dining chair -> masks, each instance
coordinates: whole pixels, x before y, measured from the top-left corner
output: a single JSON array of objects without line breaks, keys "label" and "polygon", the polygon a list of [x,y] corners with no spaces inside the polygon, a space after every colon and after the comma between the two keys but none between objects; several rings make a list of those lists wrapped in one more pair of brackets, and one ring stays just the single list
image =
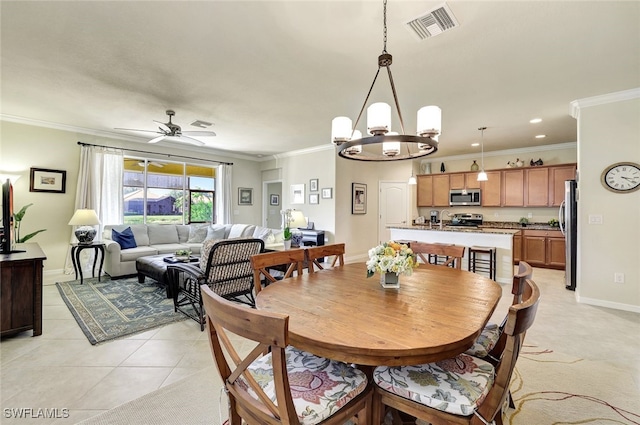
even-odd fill
[{"label": "dining chair", "polygon": [[331,267],[340,266],[344,265],[345,243],[339,243],[337,244],[333,244],[310,247],[305,249],[306,253],[309,273],[314,273],[316,266],[319,270],[324,269],[321,263],[323,262],[319,260],[325,257],[334,256],[334,257],[331,263]]},{"label": "dining chair", "polygon": [[[273,424],[304,425],[319,424],[343,424],[357,414],[356,424],[370,424],[370,415],[373,386],[369,385],[365,373],[348,364],[316,356],[288,345],[288,315],[244,308],[217,295],[205,284],[201,288],[207,320],[208,335],[213,356],[229,399],[229,424],[269,425]],[[247,340],[257,343],[253,349],[247,349]]]},{"label": "dining chair", "polygon": [[412,366],[378,367],[374,370],[373,378],[376,385],[373,400],[373,424],[380,424],[386,406],[393,408],[434,425],[455,424],[469,424],[478,425],[494,423],[498,425],[502,425],[503,406],[508,394],[509,385],[524,339],[526,331],[534,322],[540,297],[539,289],[531,279],[525,279],[524,302],[510,306],[504,331],[506,343],[503,355],[495,366],[488,362],[465,354],[461,354],[453,358],[431,363]]},{"label": "dining chair", "polygon": [[[256,295],[261,291],[263,279],[265,286],[269,284],[285,278],[289,278],[296,271],[298,275],[302,274],[305,257],[305,253],[303,249],[291,249],[293,250],[277,251],[262,253],[251,256],[251,267],[253,271],[253,276],[254,288]],[[274,270],[280,273],[284,272],[283,276],[274,276]]]},{"label": "dining chair", "polygon": [[[476,340],[471,348],[466,351],[466,354],[482,358],[495,363],[496,359],[500,357],[503,347],[497,346],[508,317],[507,313],[500,324],[489,322],[483,329],[480,335]],[[533,269],[529,264],[524,261],[520,261],[518,267],[518,272],[513,276],[512,285],[512,291],[513,297],[512,306],[522,302],[522,298],[525,287],[525,279],[532,279]]]},{"label": "dining chair", "polygon": [[423,263],[431,263],[430,258],[431,255],[438,256],[444,256],[446,261],[440,265],[452,267],[457,269],[461,269],[462,261],[466,246],[458,245],[418,242],[412,242],[410,246],[413,251]]},{"label": "dining chair", "polygon": [[264,241],[260,239],[247,238],[243,239],[209,240],[204,242],[202,247],[200,263],[176,263],[167,265],[167,275],[174,299],[174,309],[181,312],[196,321],[200,323],[201,331],[204,330],[204,315],[200,293],[200,285],[206,284],[215,292],[225,298],[255,307],[253,273],[250,260],[252,255],[260,253],[264,250]]}]

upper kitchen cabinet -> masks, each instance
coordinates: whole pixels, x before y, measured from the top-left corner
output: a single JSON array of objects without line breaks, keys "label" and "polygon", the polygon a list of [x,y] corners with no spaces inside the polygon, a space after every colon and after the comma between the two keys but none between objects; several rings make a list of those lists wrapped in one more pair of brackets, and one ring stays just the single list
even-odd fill
[{"label": "upper kitchen cabinet", "polygon": [[429,207],[433,206],[433,175],[417,175],[417,207]]},{"label": "upper kitchen cabinet", "polygon": [[489,207],[499,207],[502,205],[501,192],[502,171],[487,171],[487,181],[480,182],[482,206]]},{"label": "upper kitchen cabinet", "polygon": [[524,206],[539,207],[544,207],[548,206],[548,202],[549,196],[548,192],[549,182],[549,169],[546,167],[535,167],[533,168],[528,168],[524,170]]},{"label": "upper kitchen cabinet", "polygon": [[564,182],[567,180],[571,180],[576,179],[576,171],[577,169],[576,164],[566,164],[568,165],[549,167],[549,197],[548,201],[550,206],[559,206],[564,199],[565,189]]},{"label": "upper kitchen cabinet", "polygon": [[520,207],[524,206],[524,170],[520,168],[521,169],[512,169],[503,171],[503,206],[512,207]]},{"label": "upper kitchen cabinet", "polygon": [[433,175],[433,206],[438,207],[449,207],[450,176],[451,175],[445,174],[441,174],[439,175]]},{"label": "upper kitchen cabinet", "polygon": [[450,189],[480,189],[480,182],[477,181],[477,172],[466,172],[464,173],[454,173],[450,174]]}]

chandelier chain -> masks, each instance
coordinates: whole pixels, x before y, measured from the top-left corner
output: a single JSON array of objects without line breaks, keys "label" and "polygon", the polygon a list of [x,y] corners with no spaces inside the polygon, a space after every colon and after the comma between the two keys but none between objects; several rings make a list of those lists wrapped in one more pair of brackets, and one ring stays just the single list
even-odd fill
[{"label": "chandelier chain", "polygon": [[387,16],[386,12],[387,8],[387,0],[384,0],[383,3],[384,7],[383,8],[383,53],[387,53],[387,48],[386,50],[387,44]]}]

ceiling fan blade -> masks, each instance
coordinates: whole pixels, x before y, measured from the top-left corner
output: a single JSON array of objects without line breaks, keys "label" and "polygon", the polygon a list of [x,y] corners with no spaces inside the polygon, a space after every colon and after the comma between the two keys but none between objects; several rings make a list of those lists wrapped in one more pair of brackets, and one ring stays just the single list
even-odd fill
[{"label": "ceiling fan blade", "polygon": [[216,133],[212,131],[182,131],[182,135],[195,136],[208,137],[212,137],[216,136]]},{"label": "ceiling fan blade", "polygon": [[164,140],[164,139],[169,137],[163,134],[163,135],[157,137],[153,139],[148,141],[148,143],[157,143]]},{"label": "ceiling fan blade", "polygon": [[170,132],[171,130],[167,124],[156,120],[153,120],[153,122],[154,122],[161,125],[160,129],[161,131]]},{"label": "ceiling fan blade", "polygon": [[176,137],[176,141],[178,141],[184,143],[201,146],[205,145],[205,143],[197,139],[187,136],[186,137],[184,134],[179,137]]},{"label": "ceiling fan blade", "polygon": [[138,129],[120,128],[113,128],[116,130],[132,131],[141,132],[147,132],[159,134],[164,134],[154,130],[146,130]]}]

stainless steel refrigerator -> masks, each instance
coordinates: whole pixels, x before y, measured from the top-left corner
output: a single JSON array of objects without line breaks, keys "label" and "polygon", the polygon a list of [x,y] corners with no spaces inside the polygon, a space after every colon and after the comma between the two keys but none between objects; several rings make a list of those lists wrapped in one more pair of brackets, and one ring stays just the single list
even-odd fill
[{"label": "stainless steel refrigerator", "polygon": [[565,183],[565,195],[564,200],[561,204],[559,211],[559,218],[560,228],[565,238],[566,265],[565,268],[565,285],[567,290],[575,290],[576,286],[576,272],[577,250],[577,184],[576,180],[567,180]]}]

